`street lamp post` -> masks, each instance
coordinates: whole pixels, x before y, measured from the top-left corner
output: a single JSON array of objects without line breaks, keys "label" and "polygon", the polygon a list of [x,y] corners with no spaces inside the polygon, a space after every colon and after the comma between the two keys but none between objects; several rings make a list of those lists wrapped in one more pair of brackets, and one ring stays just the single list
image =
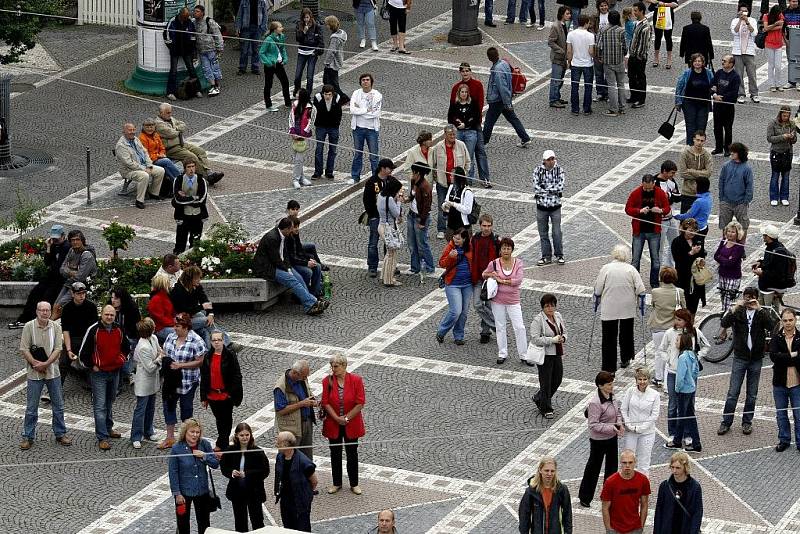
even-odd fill
[{"label": "street lamp post", "polygon": [[458,46],[471,46],[481,44],[482,40],[482,36],[478,27],[478,18],[479,0],[453,0],[452,5],[452,25],[451,30],[448,35],[448,43]]}]

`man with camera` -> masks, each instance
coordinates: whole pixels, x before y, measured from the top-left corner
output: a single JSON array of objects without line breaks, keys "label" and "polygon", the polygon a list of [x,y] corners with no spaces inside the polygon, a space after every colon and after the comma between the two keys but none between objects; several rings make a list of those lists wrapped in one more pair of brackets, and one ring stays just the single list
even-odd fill
[{"label": "man with camera", "polygon": [[734,358],[732,362],[729,386],[721,423],[717,435],[724,435],[730,430],[740,391],[746,375],[747,379],[745,404],[742,419],[742,432],[746,435],[752,434],[752,425],[763,359],[768,335],[777,324],[777,317],[767,308],[761,307],[758,300],[759,290],[754,287],[746,287],[743,292],[743,300],[738,301],[725,313],[720,322],[722,328],[732,327]]},{"label": "man with camera", "polygon": [[307,379],[310,372],[308,360],[296,360],[292,366],[281,375],[275,385],[273,390],[277,432],[291,432],[297,439],[298,450],[304,453],[313,462],[313,449],[312,445],[313,427],[316,421],[314,410],[319,404],[311,393],[311,389]]},{"label": "man with camera", "polygon": [[793,259],[785,245],[779,241],[779,229],[774,225],[769,224],[762,229],[762,235],[765,246],[764,257],[751,267],[758,280],[758,290],[760,303],[775,310],[779,314],[779,298],[786,289],[795,285],[794,274],[790,268],[790,261]]},{"label": "man with camera", "polygon": [[39,403],[43,388],[46,384],[51,402],[52,418],[52,426],[56,441],[63,446],[71,446],[72,440],[67,436],[64,415],[64,404],[58,363],[62,347],[60,325],[50,319],[51,313],[51,304],[43,300],[36,305],[36,319],[29,321],[23,328],[20,343],[20,352],[26,363],[27,375],[27,401],[20,450],[29,450],[33,444],[38,416]]}]

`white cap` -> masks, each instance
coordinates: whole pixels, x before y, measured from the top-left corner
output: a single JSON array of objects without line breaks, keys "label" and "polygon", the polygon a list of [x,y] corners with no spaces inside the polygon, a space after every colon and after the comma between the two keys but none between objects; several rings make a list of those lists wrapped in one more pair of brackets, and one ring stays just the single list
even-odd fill
[{"label": "white cap", "polygon": [[556,156],[554,151],[552,150],[545,150],[543,153],[542,157],[542,161],[545,161],[551,158],[555,158]]},{"label": "white cap", "polygon": [[773,239],[778,239],[780,230],[774,225],[770,224],[763,227],[761,231],[762,235],[766,235]]}]

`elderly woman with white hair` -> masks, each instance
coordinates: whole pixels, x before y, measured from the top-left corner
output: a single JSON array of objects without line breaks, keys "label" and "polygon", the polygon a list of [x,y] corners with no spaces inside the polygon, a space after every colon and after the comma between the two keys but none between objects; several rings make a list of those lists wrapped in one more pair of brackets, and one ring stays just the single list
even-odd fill
[{"label": "elderly woman with white hair", "polygon": [[615,372],[617,368],[617,337],[619,340],[621,367],[626,368],[634,356],[634,320],[637,307],[643,310],[643,301],[645,293],[645,287],[638,270],[630,264],[630,250],[626,245],[618,244],[612,250],[611,254],[613,261],[600,268],[594,287],[595,313],[599,307],[602,326],[602,371]]},{"label": "elderly woman with white hair", "polygon": [[656,432],[656,423],[659,415],[660,405],[660,396],[658,392],[648,386],[650,374],[647,368],[639,367],[634,372],[635,386],[626,390],[622,398],[620,406],[623,421],[626,431],[622,439],[622,450],[628,449],[635,452],[637,460],[637,469],[649,477],[652,448],[654,444]]},{"label": "elderly woman with white hair", "polygon": [[335,354],[330,360],[332,374],[324,379],[321,403],[325,416],[322,431],[323,436],[329,439],[331,455],[332,485],[327,490],[329,494],[337,493],[342,487],[342,448],[345,448],[347,471],[351,492],[360,496],[363,490],[359,487],[358,472],[358,438],[365,436],[365,427],[361,412],[365,403],[365,392],[362,378],[355,374],[347,372],[347,358],[342,354]]}]

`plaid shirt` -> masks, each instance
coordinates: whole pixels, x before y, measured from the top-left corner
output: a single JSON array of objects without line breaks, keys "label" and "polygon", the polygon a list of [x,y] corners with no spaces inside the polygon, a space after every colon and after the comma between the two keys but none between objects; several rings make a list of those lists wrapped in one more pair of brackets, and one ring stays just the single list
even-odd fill
[{"label": "plaid shirt", "polygon": [[630,56],[640,59],[645,60],[647,59],[648,55],[649,46],[653,36],[653,30],[651,24],[647,19],[637,22],[634,32],[630,47]]},{"label": "plaid shirt", "polygon": [[615,25],[605,27],[600,33],[598,39],[598,54],[603,63],[607,65],[621,65],[627,52],[627,46],[624,29],[619,26]]},{"label": "plaid shirt", "polygon": [[[177,338],[177,334],[173,332],[167,338],[164,344],[164,351],[166,356],[172,358],[175,362],[180,363],[193,362],[206,353],[206,347],[201,337],[194,332],[190,330],[185,343],[180,347],[176,346]],[[181,387],[176,391],[180,394],[186,394],[196,385],[200,383],[200,369],[199,368],[182,369],[182,380]]]},{"label": "plaid shirt", "polygon": [[545,168],[544,164],[540,164],[534,169],[532,179],[535,198],[538,207],[547,208],[556,208],[561,206],[561,198],[564,186],[565,174],[560,165],[555,164],[553,168],[549,170]]}]

